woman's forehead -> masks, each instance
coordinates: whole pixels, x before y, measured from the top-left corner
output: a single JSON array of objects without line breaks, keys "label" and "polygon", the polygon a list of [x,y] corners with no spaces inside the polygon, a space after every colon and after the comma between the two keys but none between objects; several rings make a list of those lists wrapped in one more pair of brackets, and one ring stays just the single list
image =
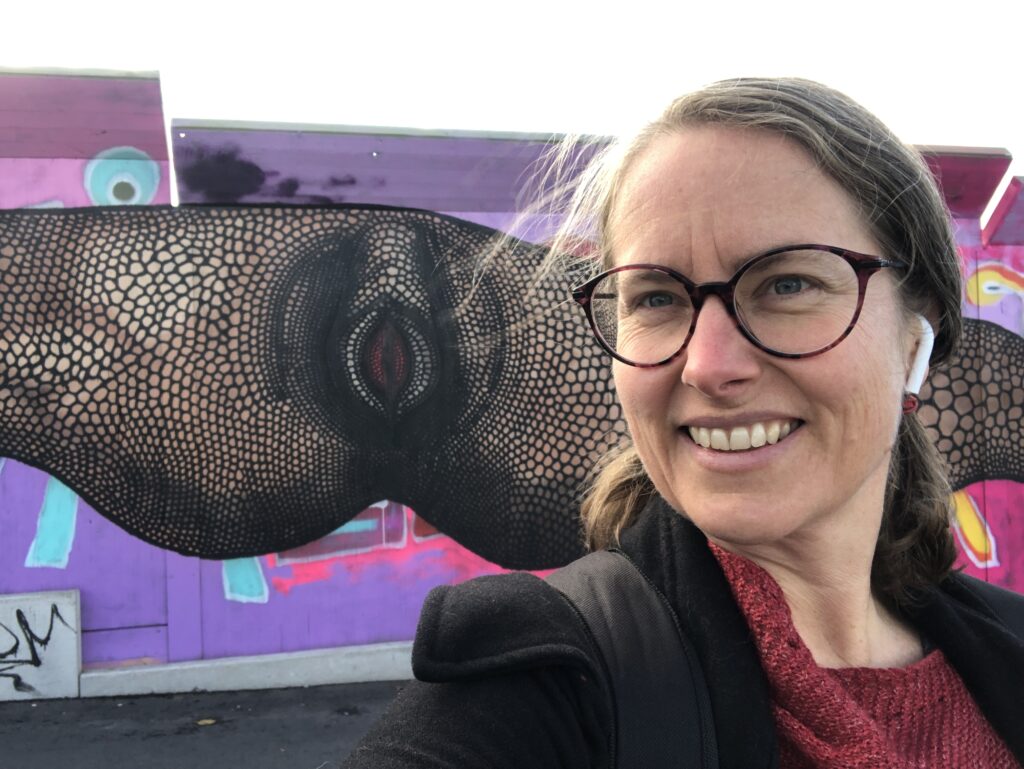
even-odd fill
[{"label": "woman's forehead", "polygon": [[659,137],[635,159],[622,177],[606,233],[608,250],[615,264],[642,261],[664,262],[679,269],[689,269],[689,261],[717,261],[723,269],[734,268],[758,253],[789,244],[815,242],[868,252],[878,248],[853,199],[817,167],[812,158],[793,141],[769,131],[702,125]]}]

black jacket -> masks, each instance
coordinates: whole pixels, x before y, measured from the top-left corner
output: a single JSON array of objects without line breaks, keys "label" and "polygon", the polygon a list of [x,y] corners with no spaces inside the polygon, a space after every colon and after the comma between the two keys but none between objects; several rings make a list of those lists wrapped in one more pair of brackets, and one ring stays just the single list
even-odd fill
[{"label": "black jacket", "polygon": [[[611,718],[595,651],[574,609],[556,590],[530,574],[478,578],[458,586],[436,588],[425,601],[413,653],[413,668],[419,681],[409,685],[344,766],[383,769],[522,767],[559,769],[610,766]],[[706,679],[714,718],[719,767],[749,769],[777,766],[777,747],[767,685],[750,632],[702,532],[662,503],[650,506],[622,537],[621,549],[667,597],[694,646]],[[1024,766],[1024,644],[998,617],[1006,618],[1019,634],[1024,626],[1024,597],[956,574],[923,595],[906,617],[951,661],[984,714]]]}]

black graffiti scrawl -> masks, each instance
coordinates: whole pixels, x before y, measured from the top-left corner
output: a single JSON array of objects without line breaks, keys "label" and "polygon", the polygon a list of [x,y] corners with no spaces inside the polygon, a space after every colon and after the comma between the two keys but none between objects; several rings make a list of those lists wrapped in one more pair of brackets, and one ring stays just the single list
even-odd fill
[{"label": "black graffiti scrawl", "polygon": [[34,694],[38,691],[22,677],[28,669],[41,667],[43,663],[39,651],[46,648],[51,641],[57,623],[74,632],[73,628],[64,620],[56,604],[51,604],[45,631],[41,632],[31,626],[23,609],[16,609],[14,628],[0,621],[0,679],[8,679],[16,691],[25,694]]},{"label": "black graffiti scrawl", "polygon": [[[41,468],[62,479],[107,518],[146,541],[190,555],[225,559],[284,550],[323,536],[381,498],[402,502],[469,549],[506,567],[543,568],[564,564],[582,551],[576,517],[581,486],[595,459],[618,441],[623,427],[607,362],[568,296],[569,278],[555,275],[532,285],[544,250],[465,221],[417,210],[362,207],[234,207],[94,209],[0,212],[0,453]],[[968,351],[951,369],[933,376],[921,414],[949,460],[957,487],[984,478],[1024,479],[1024,450],[1017,429],[1001,424],[992,404],[1008,413],[1023,406],[1021,338],[992,324],[968,322]],[[975,370],[982,390],[963,385]]]}]

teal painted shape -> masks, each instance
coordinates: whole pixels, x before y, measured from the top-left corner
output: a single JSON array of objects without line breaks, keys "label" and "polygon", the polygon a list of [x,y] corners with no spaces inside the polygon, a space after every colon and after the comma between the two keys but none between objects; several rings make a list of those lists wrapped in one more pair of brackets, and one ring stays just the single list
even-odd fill
[{"label": "teal painted shape", "polygon": [[25,567],[66,568],[74,539],[78,504],[78,495],[56,478],[50,477],[47,481],[42,506],[37,519],[37,530],[25,560]]},{"label": "teal painted shape", "polygon": [[352,520],[344,524],[332,532],[332,534],[353,533],[359,533],[378,530],[380,526],[380,520],[376,518],[371,519]]},{"label": "teal painted shape", "polygon": [[113,147],[99,153],[86,164],[83,183],[86,191],[94,205],[145,205],[151,203],[157,193],[160,180],[160,167],[146,153],[133,147]]},{"label": "teal painted shape", "polygon": [[224,595],[227,600],[245,603],[267,603],[269,599],[269,589],[258,558],[253,557],[227,560],[222,562],[222,575]]}]

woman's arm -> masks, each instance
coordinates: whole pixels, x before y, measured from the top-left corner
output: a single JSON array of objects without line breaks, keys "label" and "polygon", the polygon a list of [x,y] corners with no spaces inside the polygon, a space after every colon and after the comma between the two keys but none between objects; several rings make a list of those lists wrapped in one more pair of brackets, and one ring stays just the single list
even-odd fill
[{"label": "woman's arm", "polygon": [[528,671],[495,675],[477,680],[446,683],[413,682],[403,689],[382,719],[343,764],[343,769],[584,769],[607,766],[610,729],[599,687],[580,671],[565,667],[550,667]]}]

